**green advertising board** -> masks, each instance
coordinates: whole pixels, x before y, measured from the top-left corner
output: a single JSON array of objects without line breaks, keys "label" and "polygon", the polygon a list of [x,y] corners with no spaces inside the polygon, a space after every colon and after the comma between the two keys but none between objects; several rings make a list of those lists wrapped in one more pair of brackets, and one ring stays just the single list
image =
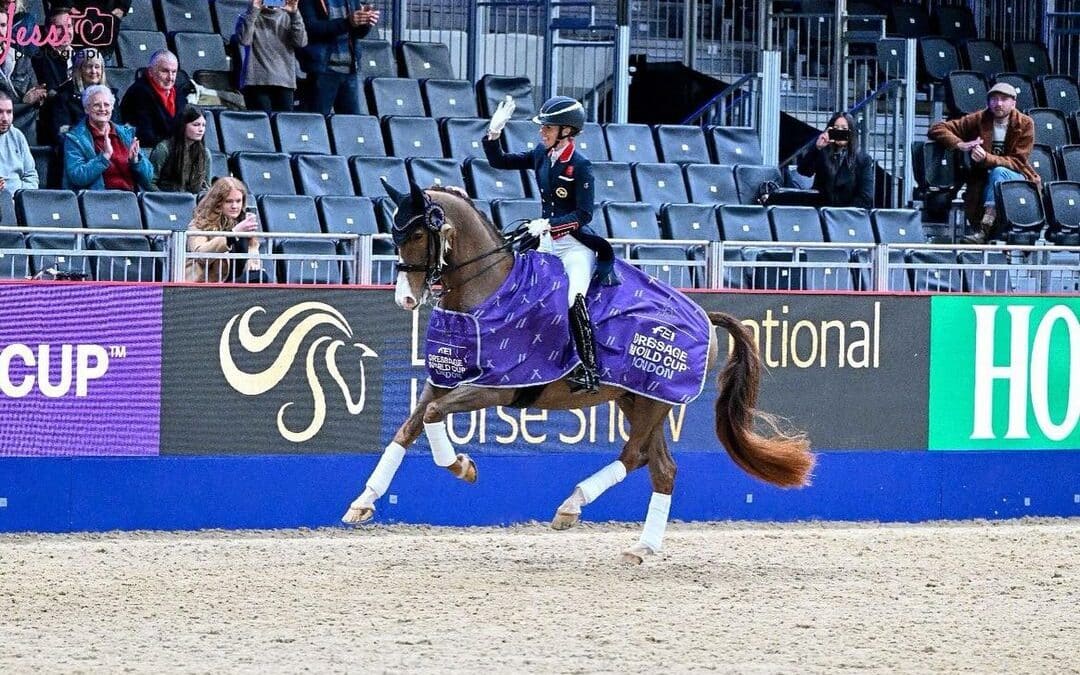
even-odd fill
[{"label": "green advertising board", "polygon": [[934,450],[1005,450],[1009,449],[1076,450],[1080,444],[1080,298],[1050,297],[1022,297],[934,296],[931,305],[930,396],[929,449]]}]

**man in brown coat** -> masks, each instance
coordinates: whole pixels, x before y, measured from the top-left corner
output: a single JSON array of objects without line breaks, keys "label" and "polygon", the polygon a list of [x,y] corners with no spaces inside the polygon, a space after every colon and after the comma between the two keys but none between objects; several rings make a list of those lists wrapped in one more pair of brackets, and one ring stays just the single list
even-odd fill
[{"label": "man in brown coat", "polygon": [[1038,183],[1039,177],[1028,161],[1034,142],[1034,124],[1031,118],[1016,110],[1016,88],[1006,83],[997,83],[988,92],[986,109],[949,121],[939,121],[929,128],[928,137],[950,149],[958,149],[970,153],[971,163],[965,196],[965,213],[969,222],[979,230],[965,240],[969,243],[985,243],[993,233],[996,218],[994,188],[997,183],[1007,180],[1028,180]]}]

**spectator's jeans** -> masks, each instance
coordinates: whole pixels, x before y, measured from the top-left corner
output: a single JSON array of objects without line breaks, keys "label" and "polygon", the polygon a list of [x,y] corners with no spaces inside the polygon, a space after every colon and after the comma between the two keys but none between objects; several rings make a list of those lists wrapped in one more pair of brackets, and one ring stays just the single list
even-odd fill
[{"label": "spectator's jeans", "polygon": [[362,90],[358,75],[329,71],[318,75],[309,75],[305,87],[305,107],[307,111],[320,113],[325,116],[330,114],[332,108],[336,114],[361,114],[366,111],[361,105]]},{"label": "spectator's jeans", "polygon": [[289,88],[274,86],[247,86],[243,90],[247,110],[263,111],[268,113],[279,111],[291,112],[293,108],[294,90]]},{"label": "spectator's jeans", "polygon": [[1002,167],[995,167],[989,172],[986,188],[984,192],[984,205],[992,208],[995,204],[995,186],[999,183],[1010,180],[1024,180],[1025,176],[1013,170]]}]

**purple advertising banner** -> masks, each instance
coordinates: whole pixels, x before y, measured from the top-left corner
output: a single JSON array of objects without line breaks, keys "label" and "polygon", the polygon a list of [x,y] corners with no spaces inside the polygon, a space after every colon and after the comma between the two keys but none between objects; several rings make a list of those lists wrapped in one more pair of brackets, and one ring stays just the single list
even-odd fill
[{"label": "purple advertising banner", "polygon": [[0,285],[0,456],[149,456],[158,455],[162,319],[162,291],[161,287],[101,286],[57,283]]}]

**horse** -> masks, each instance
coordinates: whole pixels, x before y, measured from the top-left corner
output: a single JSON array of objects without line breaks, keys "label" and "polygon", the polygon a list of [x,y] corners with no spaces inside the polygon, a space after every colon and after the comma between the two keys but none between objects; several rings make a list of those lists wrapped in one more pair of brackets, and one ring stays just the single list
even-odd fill
[{"label": "horse", "polygon": [[[477,465],[468,454],[456,452],[446,430],[446,416],[496,406],[532,407],[553,410],[582,409],[613,400],[625,415],[629,425],[629,437],[616,460],[580,482],[556,511],[550,527],[561,531],[576,525],[584,507],[635,469],[648,466],[653,491],[640,540],[619,554],[620,561],[636,565],[660,551],[677,469],[665,440],[663,424],[674,404],[647,397],[607,383],[595,393],[573,392],[564,377],[533,388],[524,402],[521,389],[463,384],[450,389],[432,385],[430,376],[416,405],[386,448],[361,493],[350,505],[342,520],[347,524],[363,524],[375,515],[375,501],[385,493],[407,449],[425,431],[436,463],[456,477],[470,483],[477,481]],[[410,193],[400,194],[386,186],[399,206],[394,231],[398,257],[395,303],[403,309],[413,311],[436,295],[438,309],[465,313],[487,300],[505,282],[518,256],[509,240],[472,203],[463,192],[441,188],[422,190],[413,184]],[[761,371],[760,357],[749,330],[734,317],[722,312],[707,312],[707,368],[711,371],[718,359],[717,327],[731,335],[733,346],[726,364],[717,376],[718,395],[715,401],[715,429],[718,439],[736,465],[751,476],[780,487],[807,486],[815,460],[804,433],[788,429],[782,419],[755,408]]]}]

